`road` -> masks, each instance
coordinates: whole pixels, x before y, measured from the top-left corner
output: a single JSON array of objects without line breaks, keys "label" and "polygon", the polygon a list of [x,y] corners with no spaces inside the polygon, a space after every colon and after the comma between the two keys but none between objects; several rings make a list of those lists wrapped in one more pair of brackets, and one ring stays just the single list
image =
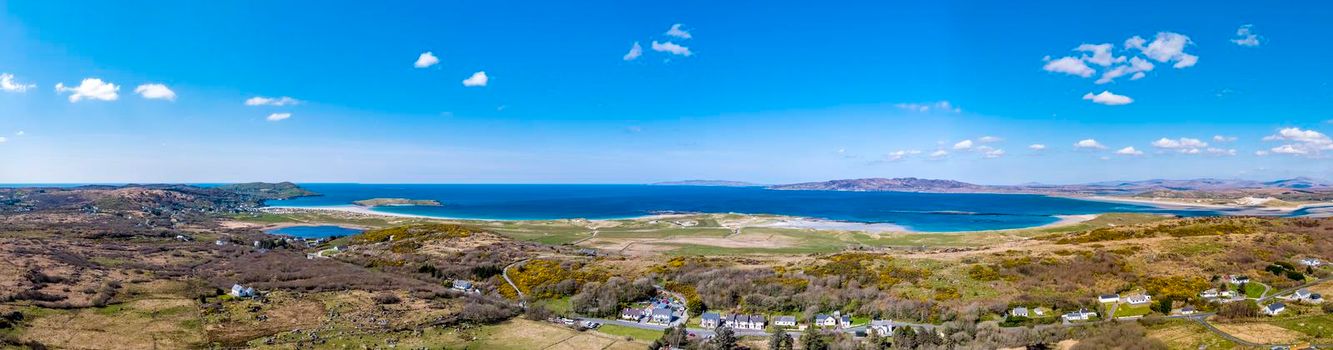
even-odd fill
[{"label": "road", "polygon": [[526,262],[529,259],[523,259],[505,266],[502,272],[502,276],[511,287],[516,291],[520,305],[521,306],[526,307],[524,302],[525,298],[522,291],[521,291],[508,275],[508,270],[512,267]]}]

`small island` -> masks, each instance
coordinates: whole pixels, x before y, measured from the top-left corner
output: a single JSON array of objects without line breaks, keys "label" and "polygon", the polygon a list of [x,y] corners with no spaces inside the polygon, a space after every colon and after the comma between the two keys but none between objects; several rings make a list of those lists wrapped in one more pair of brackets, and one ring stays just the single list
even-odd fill
[{"label": "small island", "polygon": [[410,199],[404,198],[374,198],[372,199],[359,200],[353,202],[355,205],[365,207],[390,206],[441,206],[442,204],[435,200]]}]

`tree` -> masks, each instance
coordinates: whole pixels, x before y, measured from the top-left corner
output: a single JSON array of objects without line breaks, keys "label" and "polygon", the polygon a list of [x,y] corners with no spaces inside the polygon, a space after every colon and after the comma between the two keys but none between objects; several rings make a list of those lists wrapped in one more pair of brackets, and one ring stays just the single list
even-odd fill
[{"label": "tree", "polygon": [[828,341],[815,325],[811,325],[801,337],[801,341],[804,349],[809,350],[825,350],[829,349]]},{"label": "tree", "polygon": [[649,350],[665,349],[673,347],[686,347],[689,341],[687,332],[683,325],[678,327],[676,326],[668,327],[663,330],[663,336],[649,345]]},{"label": "tree", "polygon": [[894,330],[893,343],[894,348],[901,349],[914,349],[919,345],[917,341],[917,335],[915,331],[909,327],[900,327]]},{"label": "tree", "polygon": [[712,348],[719,350],[733,350],[737,348],[737,339],[733,330],[729,327],[724,326],[715,327],[715,336],[711,341]]},{"label": "tree", "polygon": [[[792,350],[794,346],[793,338],[783,330],[777,330],[770,336],[769,345],[769,350]],[[1329,304],[1333,306],[1333,303]]]},{"label": "tree", "polygon": [[1173,303],[1172,299],[1166,298],[1157,300],[1159,301],[1154,305],[1153,310],[1157,311],[1164,314],[1169,314],[1173,308]]}]

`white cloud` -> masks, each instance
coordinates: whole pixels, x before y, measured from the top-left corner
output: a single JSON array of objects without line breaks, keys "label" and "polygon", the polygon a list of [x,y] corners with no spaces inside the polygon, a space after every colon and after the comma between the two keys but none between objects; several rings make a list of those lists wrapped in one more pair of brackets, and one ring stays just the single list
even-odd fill
[{"label": "white cloud", "polygon": [[1158,32],[1153,40],[1145,46],[1142,44],[1147,41],[1140,37],[1136,36],[1126,41],[1126,46],[1140,50],[1146,56],[1159,62],[1175,62],[1173,68],[1184,68],[1192,66],[1197,63],[1198,57],[1184,52],[1186,46],[1193,43],[1188,36],[1171,32]]},{"label": "white cloud", "polygon": [[1265,150],[1259,150],[1254,152],[1254,155],[1259,156],[1265,156],[1269,155],[1269,152]]},{"label": "white cloud", "polygon": [[1294,127],[1282,129],[1276,134],[1263,138],[1264,141],[1284,141],[1288,143],[1273,148],[1269,151],[1276,154],[1302,155],[1315,156],[1321,155],[1325,151],[1333,151],[1333,140],[1326,135],[1317,131],[1311,130],[1304,130]]},{"label": "white cloud", "polygon": [[945,157],[949,155],[949,152],[946,151],[941,149],[931,153],[929,156],[933,158],[941,158]]},{"label": "white cloud", "polygon": [[1238,153],[1236,149],[1230,149],[1214,148],[1210,147],[1205,149],[1204,152],[1210,155],[1221,156],[1234,156]]},{"label": "white cloud", "polygon": [[1027,147],[1032,150],[1039,151],[1043,150],[1047,148],[1047,146],[1043,144],[1032,144]]},{"label": "white cloud", "polygon": [[953,145],[953,149],[958,150],[964,150],[969,149],[973,147],[973,141],[969,139],[970,140],[963,140],[958,142]]},{"label": "white cloud", "polygon": [[489,79],[484,71],[478,71],[470,76],[470,77],[462,81],[462,84],[467,87],[482,87],[487,86]]},{"label": "white cloud", "polygon": [[26,134],[25,131],[20,130],[15,133],[16,136],[24,136]]},{"label": "white cloud", "polygon": [[1085,139],[1077,142],[1074,145],[1075,148],[1084,149],[1106,149],[1106,147],[1094,139]]},{"label": "white cloud", "polygon": [[976,140],[980,143],[993,143],[1003,141],[1003,138],[987,135],[989,136],[982,136]]},{"label": "white cloud", "polygon": [[172,101],[176,100],[176,94],[164,84],[157,84],[141,84],[133,91],[146,99],[162,99]]},{"label": "white cloud", "polygon": [[111,83],[105,82],[97,78],[86,78],[76,87],[68,87],[61,83],[56,84],[55,89],[57,93],[72,92],[68,99],[71,103],[87,99],[107,101],[113,101],[118,99],[118,94],[119,86]]},{"label": "white cloud", "polygon": [[414,68],[426,68],[438,64],[439,60],[431,51],[427,51],[420,54],[418,58],[414,63]]},{"label": "white cloud", "polygon": [[1115,63],[1123,63],[1127,58],[1123,56],[1114,56],[1111,51],[1114,48],[1112,44],[1107,43],[1103,44],[1082,44],[1074,50],[1079,51],[1092,53],[1092,56],[1083,56],[1081,60],[1102,66],[1109,66]]},{"label": "white cloud", "polygon": [[8,141],[9,140],[5,137],[0,137],[0,143],[4,143]]},{"label": "white cloud", "polygon": [[631,61],[636,59],[642,55],[642,48],[638,41],[635,41],[629,51],[621,58],[625,61]]},{"label": "white cloud", "polygon": [[1145,154],[1141,151],[1137,150],[1134,147],[1130,146],[1118,150],[1114,153],[1121,155],[1138,156]]},{"label": "white cloud", "polygon": [[291,113],[271,113],[266,119],[267,121],[274,122],[285,120],[291,117]]},{"label": "white cloud", "polygon": [[665,33],[666,35],[683,39],[690,39],[693,37],[689,32],[682,29],[682,24],[678,23],[672,25],[669,30]]},{"label": "white cloud", "polygon": [[686,56],[692,56],[693,54],[689,48],[687,47],[676,44],[669,41],[662,43],[655,41],[651,41],[651,49],[660,52],[667,52],[675,55]]},{"label": "white cloud", "polygon": [[948,101],[936,101],[938,102],[916,103],[899,103],[895,104],[895,107],[902,109],[919,112],[928,112],[932,110],[937,110],[955,113],[961,113],[961,108],[953,105]]},{"label": "white cloud", "polygon": [[1085,100],[1090,100],[1095,103],[1106,105],[1125,105],[1133,102],[1133,99],[1127,96],[1114,94],[1108,91],[1104,91],[1098,94],[1087,93],[1081,98]]},{"label": "white cloud", "polygon": [[1136,57],[1131,57],[1128,65],[1120,65],[1105,71],[1099,79],[1094,82],[1097,84],[1103,84],[1111,82],[1120,77],[1127,75],[1131,75],[1131,80],[1139,80],[1147,75],[1143,72],[1152,71],[1156,66],[1149,61]]},{"label": "white cloud", "polygon": [[1090,67],[1081,59],[1069,56],[1053,60],[1048,57],[1045,59],[1048,61],[1043,67],[1044,70],[1051,72],[1063,73],[1087,78],[1092,76],[1096,71]]},{"label": "white cloud", "polygon": [[1181,138],[1177,139],[1161,138],[1151,143],[1152,146],[1161,149],[1173,150],[1185,154],[1199,154],[1204,149],[1208,147],[1208,143],[1198,139],[1190,138]]},{"label": "white cloud", "polygon": [[991,159],[998,158],[1002,157],[1006,152],[1002,149],[988,149],[983,154],[985,158],[989,158]]},{"label": "white cloud", "polygon": [[248,99],[243,103],[248,106],[284,106],[300,104],[301,101],[285,96],[274,98],[257,96]]},{"label": "white cloud", "polygon": [[922,152],[918,150],[899,150],[890,152],[885,155],[885,161],[898,161],[906,158],[910,156],[916,155]]},{"label": "white cloud", "polygon": [[0,74],[0,90],[7,92],[22,93],[37,86],[34,84],[25,84],[16,81],[14,75],[9,73]]},{"label": "white cloud", "polygon": [[1260,46],[1261,42],[1257,34],[1252,31],[1252,24],[1247,24],[1239,27],[1236,32],[1237,38],[1230,40],[1234,43],[1241,46],[1252,47]]},{"label": "white cloud", "polygon": [[1215,142],[1223,143],[1232,142],[1236,141],[1239,138],[1232,136],[1216,135],[1211,138]]}]

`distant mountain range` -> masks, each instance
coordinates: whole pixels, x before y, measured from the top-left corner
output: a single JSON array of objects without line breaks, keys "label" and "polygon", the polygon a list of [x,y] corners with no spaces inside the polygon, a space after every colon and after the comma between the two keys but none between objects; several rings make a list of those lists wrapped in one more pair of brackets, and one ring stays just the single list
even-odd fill
[{"label": "distant mountain range", "polygon": [[1056,185],[1029,183],[1018,185],[982,185],[950,180],[909,178],[876,178],[850,179],[768,186],[767,189],[780,190],[872,191],[932,192],[943,193],[1020,193],[1041,194],[1134,196],[1151,194],[1155,196],[1196,198],[1211,197],[1233,197],[1256,196],[1293,197],[1327,197],[1333,193],[1333,183],[1302,177],[1264,182],[1259,181],[1209,178],[1184,180],[1157,179],[1138,181],[1111,181],[1082,184]]},{"label": "distant mountain range", "polygon": [[753,187],[762,186],[762,185],[746,182],[738,181],[716,180],[684,180],[682,181],[673,181],[652,183],[651,185],[672,186],[706,186],[729,187]]}]

